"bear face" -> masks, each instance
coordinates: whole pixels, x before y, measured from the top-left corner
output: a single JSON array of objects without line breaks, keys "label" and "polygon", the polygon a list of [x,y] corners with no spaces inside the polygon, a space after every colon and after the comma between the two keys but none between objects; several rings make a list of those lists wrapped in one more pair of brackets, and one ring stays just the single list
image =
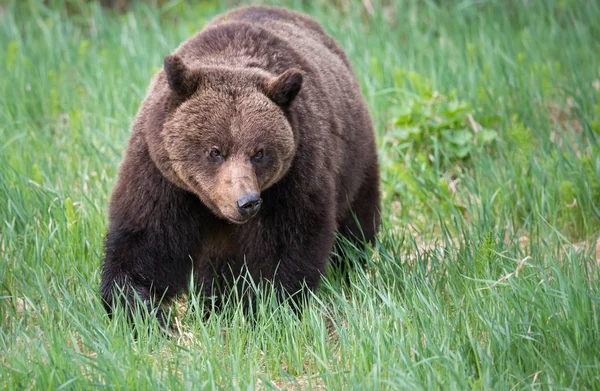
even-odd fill
[{"label": "bear face", "polygon": [[195,194],[216,216],[238,224],[244,223],[259,212],[262,201],[259,194],[281,179],[289,169],[295,154],[296,144],[291,126],[286,116],[286,111],[301,89],[302,77],[298,71],[292,69],[277,77],[244,69],[189,69],[178,56],[170,56],[165,59],[165,72],[175,100],[179,100],[179,104],[165,122],[161,133],[168,158],[167,162],[176,175],[178,183]]}]

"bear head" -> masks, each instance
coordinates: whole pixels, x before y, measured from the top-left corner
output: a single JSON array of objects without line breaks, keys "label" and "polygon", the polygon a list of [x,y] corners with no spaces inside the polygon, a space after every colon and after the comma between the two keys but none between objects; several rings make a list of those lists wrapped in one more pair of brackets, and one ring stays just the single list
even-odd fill
[{"label": "bear head", "polygon": [[200,67],[187,66],[178,55],[170,55],[165,58],[164,69],[174,108],[167,113],[160,137],[165,156],[159,164],[169,167],[158,168],[175,184],[196,194],[204,204],[217,216],[233,223],[243,224],[258,213],[262,203],[261,192],[278,182],[289,169],[295,154],[297,141],[287,115],[289,108],[301,89],[303,78],[301,72],[292,68],[278,75],[272,75],[258,68]]}]

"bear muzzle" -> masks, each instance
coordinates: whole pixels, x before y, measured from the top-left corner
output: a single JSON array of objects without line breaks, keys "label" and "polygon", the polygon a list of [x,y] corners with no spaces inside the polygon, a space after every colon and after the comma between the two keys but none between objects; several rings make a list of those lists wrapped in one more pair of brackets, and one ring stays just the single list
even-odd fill
[{"label": "bear muzzle", "polygon": [[255,192],[249,192],[244,195],[239,199],[236,202],[237,209],[239,214],[245,219],[249,219],[253,217],[257,214],[261,207],[262,201],[259,194]]}]

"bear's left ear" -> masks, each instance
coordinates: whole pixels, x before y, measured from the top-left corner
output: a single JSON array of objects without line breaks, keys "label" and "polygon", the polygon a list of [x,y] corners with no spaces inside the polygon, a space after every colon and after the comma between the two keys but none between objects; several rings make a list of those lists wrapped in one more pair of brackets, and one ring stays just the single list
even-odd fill
[{"label": "bear's left ear", "polygon": [[200,72],[191,69],[186,66],[181,58],[177,55],[170,55],[165,57],[163,65],[170,88],[181,98],[185,99],[191,96],[197,89],[200,83]]},{"label": "bear's left ear", "polygon": [[285,107],[289,106],[299,93],[301,89],[303,81],[303,76],[301,72],[295,68],[291,68],[278,76],[267,80],[264,86],[264,92],[271,100],[281,107]]}]

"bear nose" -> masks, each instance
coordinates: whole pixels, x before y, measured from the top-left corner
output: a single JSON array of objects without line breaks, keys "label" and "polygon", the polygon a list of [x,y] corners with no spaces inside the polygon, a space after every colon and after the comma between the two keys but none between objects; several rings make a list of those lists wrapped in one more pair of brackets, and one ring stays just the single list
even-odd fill
[{"label": "bear nose", "polygon": [[262,199],[260,197],[258,193],[248,193],[243,196],[236,202],[238,211],[242,217],[249,218],[255,216],[260,209],[262,203]]}]

